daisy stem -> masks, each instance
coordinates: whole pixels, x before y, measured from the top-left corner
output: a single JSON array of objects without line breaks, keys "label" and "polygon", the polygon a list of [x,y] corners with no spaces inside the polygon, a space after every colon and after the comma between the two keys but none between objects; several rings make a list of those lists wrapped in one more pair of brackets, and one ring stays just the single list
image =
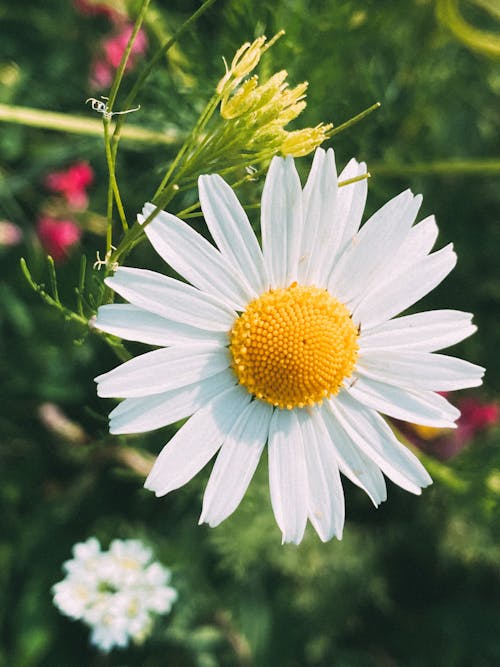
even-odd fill
[{"label": "daisy stem", "polygon": [[115,201],[124,232],[128,231],[128,226],[120,195],[115,173],[116,167],[116,153],[111,146],[110,125],[112,111],[133,45],[144,19],[150,0],[143,0],[142,5],[118,67],[115,75],[106,105],[106,110],[108,115],[103,115],[103,120],[105,151],[109,175],[107,214],[106,253],[111,252],[112,240],[112,226],[113,202]]},{"label": "daisy stem", "polygon": [[113,201],[115,201],[124,232],[128,231],[128,227],[116,177],[116,162],[112,153],[109,130],[110,120],[106,118],[103,118],[104,135],[105,151],[109,175],[108,192],[107,221],[106,246],[106,252],[111,251],[112,241],[112,229]]},{"label": "daisy stem", "polygon": [[381,107],[381,102],[377,102],[361,112],[347,121],[338,126],[333,128],[325,135],[330,138],[348,128],[360,121],[374,111]]},{"label": "daisy stem", "polygon": [[109,259],[109,265],[121,261],[130,252],[137,242],[144,235],[144,229],[156,216],[174,197],[177,193],[179,189],[176,184],[171,184],[163,191],[160,203],[156,204],[155,208],[142,224],[136,222],[128,231],[122,240],[117,249],[112,252]]},{"label": "daisy stem", "polygon": [[150,0],[142,0],[142,4],[126,47],[115,75],[109,95],[109,99],[107,103],[107,108],[109,112],[112,112],[113,108],[123,77],[130,54],[135,40],[143,22],[150,2]]},{"label": "daisy stem", "polygon": [[[220,101],[220,96],[216,93],[211,99],[200,116],[195,126],[186,139],[164,176],[153,197],[153,202],[155,203],[173,175],[175,171],[185,155],[195,146],[200,137],[202,131],[214,113]],[[188,170],[188,165],[192,165],[193,161],[195,162],[201,153],[203,148],[203,142],[195,152],[191,155],[183,166],[176,175],[176,181],[184,173]]]}]

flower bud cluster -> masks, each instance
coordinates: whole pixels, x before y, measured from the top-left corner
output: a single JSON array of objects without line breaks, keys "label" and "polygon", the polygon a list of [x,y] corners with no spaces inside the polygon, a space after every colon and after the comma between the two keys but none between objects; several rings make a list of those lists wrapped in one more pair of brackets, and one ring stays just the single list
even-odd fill
[{"label": "flower bud cluster", "polygon": [[288,85],[286,69],[273,74],[265,83],[260,83],[257,74],[245,79],[257,66],[262,55],[284,32],[279,32],[267,45],[265,36],[258,38],[252,44],[246,43],[237,51],[226,73],[217,86],[217,91],[221,98],[220,114],[228,126],[227,134],[239,137],[239,141],[247,150],[259,153],[268,151],[296,157],[308,154],[314,150],[325,140],[332,125],[319,125],[314,128],[307,128],[290,132],[284,128],[302,113],[306,106],[305,98],[308,83],[304,82],[291,89]]}]

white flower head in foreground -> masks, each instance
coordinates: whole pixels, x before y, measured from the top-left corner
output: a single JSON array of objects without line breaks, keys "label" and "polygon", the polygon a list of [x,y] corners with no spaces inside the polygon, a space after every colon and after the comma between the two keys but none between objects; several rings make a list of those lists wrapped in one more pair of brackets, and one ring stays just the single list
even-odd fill
[{"label": "white flower head in foreground", "polygon": [[90,642],[106,653],[115,647],[127,647],[130,640],[139,644],[151,633],[154,615],[168,614],[177,597],[176,590],[169,586],[170,571],[157,562],[151,562],[152,551],[137,540],[113,540],[108,551],[102,551],[98,540],[93,537],[73,547],[73,559],[66,561],[63,566],[67,577],[53,586],[54,603],[62,613],[74,619],[81,620],[92,629]]},{"label": "white flower head in foreground", "polygon": [[[376,506],[387,498],[384,476],[416,495],[432,481],[418,459],[398,441],[381,414],[429,426],[452,427],[460,412],[436,392],[480,385],[483,369],[465,361],[433,352],[464,339],[475,331],[470,314],[446,309],[393,318],[437,286],[455,265],[456,257],[451,244],[431,254],[439,230],[432,216],[413,226],[422,198],[406,190],[386,204],[359,228],[367,194],[365,179],[338,188],[338,183],[364,174],[367,166],[352,159],[337,179],[333,150],[318,149],[303,190],[292,158],[273,158],[264,187],[261,210],[262,249],[233,190],[217,175],[199,177],[200,202],[205,219],[217,248],[172,214],[162,212],[144,229],[155,249],[189,284],[145,270],[121,267],[106,283],[130,303],[106,305],[99,309],[96,327],[120,337],[164,347],[138,357],[97,378],[99,396],[125,398],[111,413],[111,433],[145,432],[193,415],[161,451],[144,485],[159,497],[185,484],[219,451],[204,496],[200,521],[216,526],[238,508],[267,442],[271,503],[285,542],[300,543],[308,518],[322,539],[341,538],[344,521],[344,497],[339,471],[366,491]],[[147,203],[142,214],[148,216],[154,208]]]}]

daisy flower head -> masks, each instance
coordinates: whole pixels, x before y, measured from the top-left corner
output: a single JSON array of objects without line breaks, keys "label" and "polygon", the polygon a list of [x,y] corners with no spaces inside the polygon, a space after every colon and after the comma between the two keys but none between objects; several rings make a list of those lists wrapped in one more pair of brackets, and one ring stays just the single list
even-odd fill
[{"label": "daisy flower head", "polygon": [[[483,369],[459,358],[434,353],[474,333],[471,315],[453,310],[437,310],[396,317],[438,285],[453,268],[457,259],[451,244],[431,253],[438,231],[433,215],[414,225],[422,197],[407,190],[388,202],[361,226],[367,191],[366,179],[351,182],[366,173],[366,165],[352,159],[338,177],[333,150],[318,149],[303,189],[292,158],[273,158],[265,183],[261,203],[261,245],[231,187],[219,175],[204,175],[198,180],[201,207],[215,246],[174,215],[161,211],[144,230],[156,251],[187,283],[143,269],[121,267],[105,282],[129,303],[105,305],[99,309],[96,327],[123,338],[160,346],[96,378],[99,396],[125,398],[110,414],[111,433],[136,433],[155,429],[191,416],[160,453],[144,485],[159,497],[185,484],[218,452],[204,495],[200,521],[216,526],[238,508],[267,443],[271,503],[284,542],[300,543],[308,518],[322,540],[341,538],[344,521],[344,499],[340,472],[365,491],[376,506],[387,498],[384,475],[406,490],[417,494],[432,481],[418,459],[397,438],[381,415],[431,426],[452,427],[460,413],[439,392],[480,385]],[[143,221],[155,208],[147,203],[139,220]]]},{"label": "daisy flower head", "polygon": [[90,641],[105,653],[116,647],[125,648],[130,642],[141,643],[151,633],[154,615],[168,613],[177,597],[177,592],[169,585],[170,571],[158,562],[152,562],[152,551],[138,540],[113,540],[108,551],[102,551],[98,540],[93,537],[84,542],[78,543],[73,547],[73,558],[64,563],[65,578],[53,586],[54,604],[64,614],[76,620],[81,620],[92,629]]}]

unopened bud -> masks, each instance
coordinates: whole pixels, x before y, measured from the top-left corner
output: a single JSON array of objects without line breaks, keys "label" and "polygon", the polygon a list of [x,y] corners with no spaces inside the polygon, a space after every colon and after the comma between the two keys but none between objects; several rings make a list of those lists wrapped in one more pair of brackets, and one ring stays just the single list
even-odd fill
[{"label": "unopened bud", "polygon": [[321,124],[313,128],[305,128],[300,130],[287,133],[287,137],[283,142],[280,149],[281,153],[285,156],[299,157],[304,156],[315,150],[326,138],[326,134],[332,127],[331,123],[326,125]]}]

